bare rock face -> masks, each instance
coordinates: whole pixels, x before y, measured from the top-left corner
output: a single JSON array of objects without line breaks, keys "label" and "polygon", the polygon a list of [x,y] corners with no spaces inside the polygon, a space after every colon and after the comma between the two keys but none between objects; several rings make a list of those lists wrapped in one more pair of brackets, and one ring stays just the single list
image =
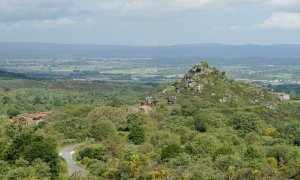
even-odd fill
[{"label": "bare rock face", "polygon": [[200,84],[198,84],[195,88],[196,91],[198,92],[202,92],[204,88],[204,85]]},{"label": "bare rock face", "polygon": [[199,83],[202,82],[203,78],[208,78],[204,76],[201,75],[206,75],[206,76],[210,75],[213,71],[213,70],[209,68],[208,64],[205,61],[194,66],[189,72],[189,73],[184,76],[180,84],[177,84],[175,90],[176,88],[176,92],[179,93],[186,89],[190,89],[200,93],[203,91],[204,87],[203,83]]},{"label": "bare rock face", "polygon": [[221,102],[219,103],[224,103],[228,102],[228,98],[226,97],[223,98],[219,100]]},{"label": "bare rock face", "polygon": [[171,104],[176,104],[177,102],[177,98],[174,96],[168,98],[168,103]]},{"label": "bare rock face", "polygon": [[178,93],[182,92],[185,88],[180,84],[177,84],[176,87],[176,92]]},{"label": "bare rock face", "polygon": [[[213,85],[213,83],[211,79],[216,79],[216,74],[221,74],[219,71],[214,68],[210,68],[207,62],[201,62],[193,67],[187,74],[185,74],[183,78],[172,86],[168,87],[161,92],[164,94],[168,92],[174,92],[181,93],[185,91],[186,90],[190,90],[198,93],[202,93],[207,85]],[[209,77],[212,76],[213,78]],[[217,71],[216,72],[216,73],[213,72]]]},{"label": "bare rock face", "polygon": [[208,66],[207,64],[207,66],[202,64],[202,63],[195,65],[191,70],[192,73],[193,71],[194,75],[195,76],[208,75],[212,73],[212,71]]},{"label": "bare rock face", "polygon": [[159,105],[160,104],[160,100],[157,99],[152,97],[147,97],[145,100],[146,104],[150,106],[153,105]]},{"label": "bare rock face", "polygon": [[195,82],[190,82],[192,83],[188,83],[188,87],[193,88],[197,86],[197,83]]}]

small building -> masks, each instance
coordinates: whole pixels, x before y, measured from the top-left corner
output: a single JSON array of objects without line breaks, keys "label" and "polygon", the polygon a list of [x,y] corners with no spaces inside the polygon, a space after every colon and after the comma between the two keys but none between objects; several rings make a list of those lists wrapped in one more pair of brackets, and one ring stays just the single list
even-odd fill
[{"label": "small building", "polygon": [[12,123],[18,125],[24,125],[29,126],[27,125],[37,124],[45,120],[43,119],[50,113],[46,112],[39,112],[41,113],[33,114],[22,114],[18,116],[12,120]]},{"label": "small building", "polygon": [[47,116],[48,113],[46,112],[42,112],[35,114],[31,114],[31,116],[30,117],[34,120],[40,120],[46,116]]},{"label": "small building", "polygon": [[277,98],[282,101],[285,100],[290,100],[290,95],[285,93],[276,93]]},{"label": "small building", "polygon": [[141,104],[141,106],[139,106],[139,110],[144,112],[149,113],[151,111],[151,107],[150,106],[145,104]]}]

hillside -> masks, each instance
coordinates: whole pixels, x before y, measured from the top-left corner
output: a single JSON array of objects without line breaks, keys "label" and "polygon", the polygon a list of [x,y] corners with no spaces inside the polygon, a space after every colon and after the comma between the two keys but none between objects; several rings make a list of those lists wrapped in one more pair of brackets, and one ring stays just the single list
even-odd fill
[{"label": "hillside", "polygon": [[[1,92],[2,105],[7,112],[0,111],[0,179],[10,179],[17,176],[21,179],[31,178],[42,179],[68,179],[65,164],[58,156],[58,149],[71,144],[82,145],[75,149],[74,160],[79,163],[87,170],[86,174],[73,174],[70,179],[184,179],[194,180],[247,179],[253,180],[260,179],[300,179],[300,101],[278,101],[274,92],[256,85],[236,82],[229,79],[220,71],[209,66],[205,61],[196,65],[186,74],[184,78],[174,83],[162,85],[150,97],[147,91],[150,87],[138,85],[91,84],[86,82],[35,82],[31,81],[23,84],[34,84],[34,88],[16,89],[15,86],[21,82],[9,83],[9,80],[3,81],[4,85],[10,84],[6,91]],[[34,112],[46,109],[48,114],[43,122],[39,124],[25,125],[23,119],[12,113],[9,109]],[[144,100],[144,107],[150,108],[145,112],[137,110],[137,103],[141,96],[148,97]],[[113,99],[122,96],[122,101]],[[50,88],[49,83],[56,87]],[[90,91],[88,86],[94,86]],[[49,85],[43,88],[43,84]]]},{"label": "hillside", "polygon": [[270,90],[254,84],[237,82],[229,79],[225,76],[225,72],[220,72],[218,69],[209,67],[208,62],[203,62],[196,65],[184,76],[184,78],[176,82],[171,85],[166,85],[162,86],[160,90],[154,95],[158,98],[163,100],[162,103],[166,103],[173,104],[172,100],[176,99],[176,104],[185,105],[183,104],[187,103],[198,108],[208,108],[212,107],[216,108],[229,107],[233,108],[236,107],[259,106],[266,106],[264,107],[276,106],[278,100],[277,99],[275,93]]}]

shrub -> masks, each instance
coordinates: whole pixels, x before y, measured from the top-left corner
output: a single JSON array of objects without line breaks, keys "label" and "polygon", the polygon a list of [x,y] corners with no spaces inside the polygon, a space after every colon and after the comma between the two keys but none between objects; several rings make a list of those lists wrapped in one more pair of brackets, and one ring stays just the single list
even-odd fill
[{"label": "shrub", "polygon": [[300,128],[298,128],[295,134],[294,144],[298,146],[300,146]]},{"label": "shrub", "polygon": [[143,121],[142,116],[138,113],[134,113],[127,115],[126,119],[127,123],[127,129],[129,130],[136,126],[138,126],[142,125]]},{"label": "shrub", "polygon": [[233,155],[223,155],[225,156],[220,156],[216,157],[215,164],[219,169],[223,171],[227,171],[230,166],[239,167],[240,167],[242,163],[241,159],[237,156]]},{"label": "shrub", "polygon": [[82,160],[84,158],[94,159],[101,160],[103,159],[103,157],[105,154],[106,153],[103,147],[99,146],[89,146],[85,147],[79,150],[78,153],[79,159],[77,160]]},{"label": "shrub", "polygon": [[172,158],[172,163],[177,166],[189,165],[192,161],[192,157],[188,154],[184,153],[180,153],[178,156],[173,159]]},{"label": "shrub", "polygon": [[100,163],[99,162],[91,164],[88,166],[88,168],[89,172],[93,175],[100,176],[102,176],[105,171],[105,167]]},{"label": "shrub", "polygon": [[233,155],[235,153],[233,149],[231,149],[233,148],[227,145],[225,145],[221,147],[216,150],[213,155],[213,160],[217,159],[215,158],[221,155]]},{"label": "shrub", "polygon": [[227,119],[223,114],[219,113],[215,113],[213,112],[209,113],[205,112],[206,113],[199,113],[196,115],[196,119],[201,119],[203,123],[208,125],[212,127],[217,127],[215,128],[223,127],[228,120]]},{"label": "shrub", "polygon": [[102,120],[96,122],[92,128],[91,130],[91,134],[93,138],[97,141],[101,141],[105,139],[110,136],[114,136],[118,133],[117,132],[115,125],[110,121],[106,119],[102,119]]},{"label": "shrub", "polygon": [[190,154],[199,157],[206,157],[214,152],[214,151],[218,146],[219,142],[218,141],[214,136],[203,134],[199,134],[199,135],[195,137],[195,139],[186,146],[186,151]]},{"label": "shrub", "polygon": [[202,119],[198,118],[196,118],[194,122],[195,127],[198,132],[206,132],[206,126]]},{"label": "shrub", "polygon": [[55,130],[56,130],[61,133],[63,133],[65,138],[68,139],[74,139],[78,138],[79,139],[83,139],[88,136],[89,130],[89,124],[85,121],[80,118],[74,117],[73,118],[69,118],[58,121],[54,126]]},{"label": "shrub", "polygon": [[243,134],[245,134],[252,131],[257,131],[258,129],[257,124],[259,120],[259,119],[256,114],[247,112],[238,112],[234,114],[232,118],[231,124],[234,129],[242,133]]},{"label": "shrub", "polygon": [[224,179],[219,171],[217,171],[213,169],[205,169],[203,170],[198,170],[192,173],[192,175],[188,178],[191,180],[217,180]]},{"label": "shrub", "polygon": [[5,104],[3,105],[8,104],[9,100],[10,100],[8,96],[4,96],[3,98],[2,96],[2,103]]},{"label": "shrub", "polygon": [[263,134],[267,136],[273,136],[276,130],[273,128],[266,128],[263,130]]},{"label": "shrub", "polygon": [[163,161],[167,161],[171,159],[171,158],[175,158],[176,156],[182,152],[182,150],[180,146],[180,145],[173,143],[175,144],[171,144],[167,146],[162,150],[161,154],[161,158]]},{"label": "shrub", "polygon": [[133,127],[128,136],[128,139],[134,143],[135,144],[140,144],[144,142],[145,140],[145,132],[143,128],[139,126],[134,126],[136,127]]},{"label": "shrub", "polygon": [[108,119],[109,120],[114,123],[117,129],[123,129],[125,125],[126,121],[125,112],[123,109],[119,108],[112,107],[108,106],[104,106],[96,108],[89,113],[87,117],[90,121],[95,122],[104,118]]},{"label": "shrub", "polygon": [[252,147],[248,147],[244,155],[245,157],[253,159],[256,158],[260,158],[260,155],[257,150]]},{"label": "shrub", "polygon": [[9,118],[11,118],[15,117],[21,113],[16,109],[8,109],[7,112],[7,116],[8,114]]}]

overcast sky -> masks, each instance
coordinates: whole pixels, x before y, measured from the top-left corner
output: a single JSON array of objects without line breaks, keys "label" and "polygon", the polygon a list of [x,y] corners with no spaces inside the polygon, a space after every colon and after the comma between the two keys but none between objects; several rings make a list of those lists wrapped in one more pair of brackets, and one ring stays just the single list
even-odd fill
[{"label": "overcast sky", "polygon": [[40,42],[73,43],[118,44],[129,45],[158,45],[200,43],[213,43],[242,44],[253,43],[257,44],[296,43],[300,44],[300,0],[0,0],[0,42]]}]

